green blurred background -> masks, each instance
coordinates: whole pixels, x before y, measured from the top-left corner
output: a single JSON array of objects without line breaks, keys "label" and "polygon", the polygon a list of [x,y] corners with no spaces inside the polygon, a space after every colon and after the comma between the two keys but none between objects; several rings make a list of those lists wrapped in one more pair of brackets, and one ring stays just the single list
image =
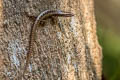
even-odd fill
[{"label": "green blurred background", "polygon": [[99,42],[102,47],[103,51],[103,72],[105,79],[106,80],[120,80],[120,0],[94,0],[95,2],[95,12],[97,24],[97,31]]}]

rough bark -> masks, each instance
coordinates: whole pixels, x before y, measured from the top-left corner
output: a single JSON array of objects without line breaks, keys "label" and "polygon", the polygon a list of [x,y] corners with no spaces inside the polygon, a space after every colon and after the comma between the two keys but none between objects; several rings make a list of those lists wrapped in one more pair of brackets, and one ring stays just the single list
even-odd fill
[{"label": "rough bark", "polygon": [[19,80],[24,68],[27,52],[29,38],[31,26],[33,25],[34,21],[34,20],[27,16],[37,16],[43,11],[49,9],[58,9],[66,11],[69,11],[75,14],[75,16],[71,18],[58,18],[57,24],[51,24],[51,19],[46,20],[44,27],[41,26],[37,29],[35,38],[36,38],[35,44],[33,45],[34,47],[34,53],[32,53],[32,58],[31,56],[30,64],[27,71],[29,71],[25,74],[25,78],[29,79],[38,80],[100,80],[101,78],[101,59],[102,57],[101,52],[101,48],[98,43],[96,33],[96,21],[95,23],[93,0],[0,0],[0,54],[0,66],[1,64],[0,71],[1,75],[0,76],[0,80],[10,80],[17,79]]}]

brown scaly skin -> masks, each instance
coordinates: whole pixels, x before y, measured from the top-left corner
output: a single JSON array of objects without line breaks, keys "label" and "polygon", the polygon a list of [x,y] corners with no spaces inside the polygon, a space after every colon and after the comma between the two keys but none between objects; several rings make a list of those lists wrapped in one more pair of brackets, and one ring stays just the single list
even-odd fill
[{"label": "brown scaly skin", "polygon": [[35,39],[34,38],[36,30],[36,29],[39,24],[40,23],[44,20],[53,16],[54,18],[54,16],[59,17],[72,17],[73,15],[73,14],[69,12],[65,12],[60,10],[46,10],[41,13],[39,15],[36,19],[34,25],[32,26],[30,34],[29,47],[26,59],[26,62],[23,74],[23,76],[26,71],[30,60],[31,55],[33,50],[32,50],[34,43]]}]

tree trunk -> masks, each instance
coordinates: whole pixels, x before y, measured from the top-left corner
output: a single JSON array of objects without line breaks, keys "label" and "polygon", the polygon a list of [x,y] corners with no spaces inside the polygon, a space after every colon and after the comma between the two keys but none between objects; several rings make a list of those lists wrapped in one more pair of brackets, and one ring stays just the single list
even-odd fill
[{"label": "tree trunk", "polygon": [[69,18],[60,17],[57,21],[57,24],[51,24],[51,18],[47,19],[44,26],[39,26],[36,31],[35,41],[33,47],[34,53],[32,53],[29,66],[28,67],[24,79],[31,80],[101,80],[101,61],[102,57],[101,48],[98,43],[96,33],[96,21],[95,23],[93,0],[0,0],[0,54],[0,80],[11,80],[15,79],[20,80],[22,73],[23,72],[26,61],[27,50],[29,43],[29,37],[31,28],[33,25],[35,20],[28,16],[35,16],[37,17],[42,11],[50,9],[51,10],[56,9],[60,10],[67,11],[74,13],[74,16]]}]

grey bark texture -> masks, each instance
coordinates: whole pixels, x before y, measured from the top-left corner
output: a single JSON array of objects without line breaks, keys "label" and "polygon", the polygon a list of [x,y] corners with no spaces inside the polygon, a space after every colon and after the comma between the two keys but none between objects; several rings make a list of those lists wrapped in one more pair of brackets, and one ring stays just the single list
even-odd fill
[{"label": "grey bark texture", "polygon": [[29,66],[23,80],[26,78],[28,80],[101,80],[102,62],[101,63],[102,56],[102,52],[101,48],[98,43],[96,33],[96,25],[94,13],[94,5],[93,0],[0,0],[0,80],[21,80],[21,76],[24,69],[26,58],[28,45],[29,43],[29,38],[31,26],[33,25],[35,20],[29,17],[30,16],[36,16],[36,17],[43,11],[49,9],[54,10],[52,9],[57,9],[74,13],[75,16],[70,18],[65,18],[61,17],[57,19],[57,24],[51,24],[52,20],[51,19],[47,19],[44,26],[39,26],[36,32],[34,48],[34,53],[32,53]]}]

